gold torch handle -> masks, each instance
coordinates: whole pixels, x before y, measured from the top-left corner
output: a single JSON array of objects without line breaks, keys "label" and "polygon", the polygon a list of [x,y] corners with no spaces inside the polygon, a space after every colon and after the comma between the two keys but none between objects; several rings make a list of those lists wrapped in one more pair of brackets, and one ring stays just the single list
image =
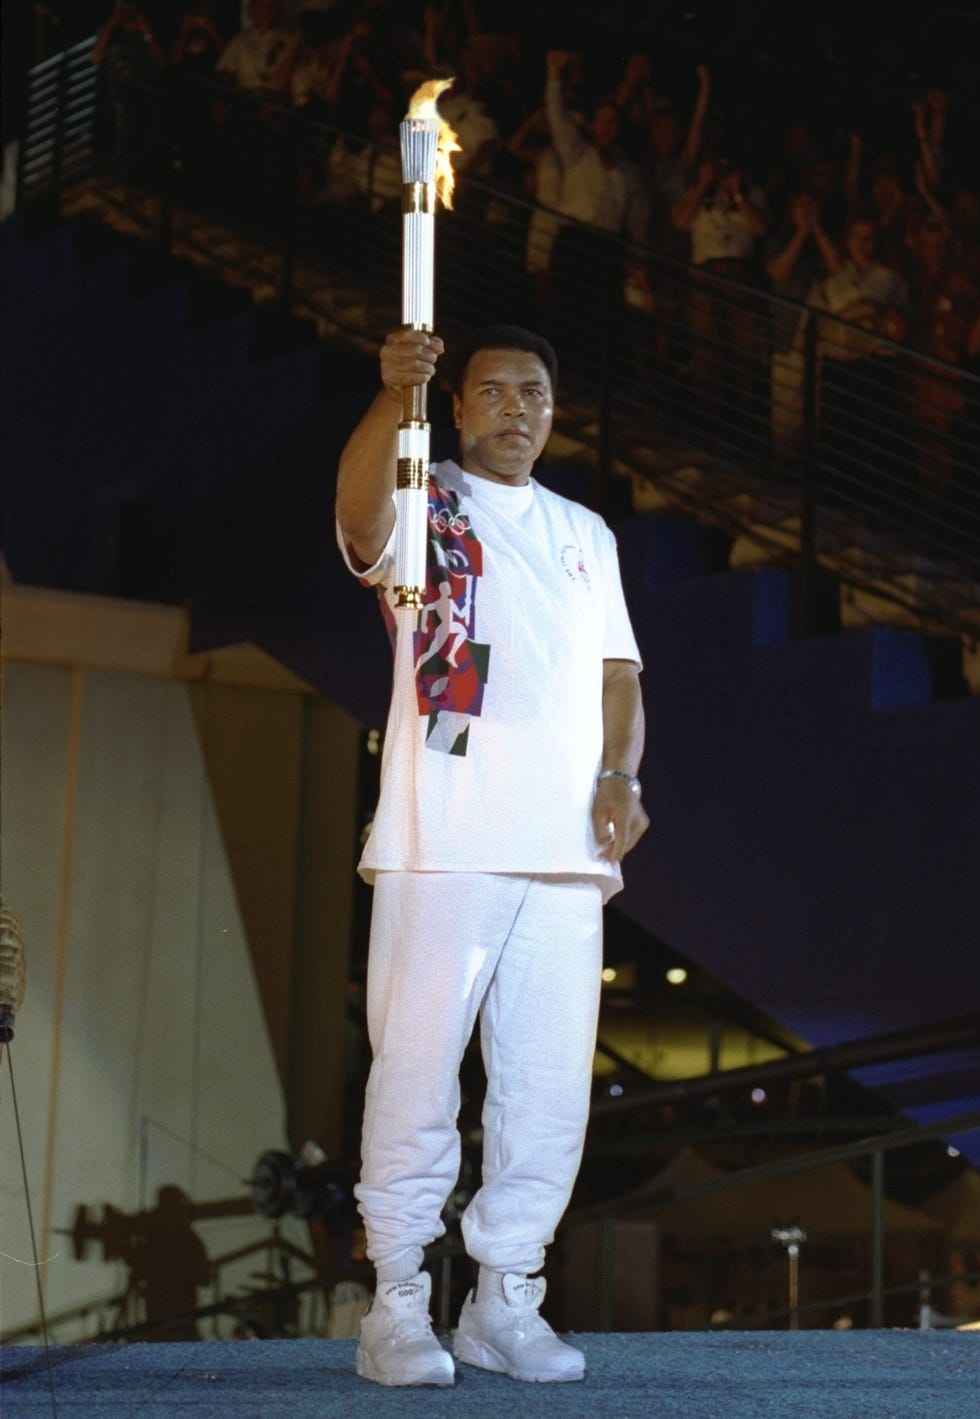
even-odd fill
[{"label": "gold torch handle", "polygon": [[412,426],[426,423],[427,417],[427,390],[424,384],[403,389],[403,413],[402,424]]}]

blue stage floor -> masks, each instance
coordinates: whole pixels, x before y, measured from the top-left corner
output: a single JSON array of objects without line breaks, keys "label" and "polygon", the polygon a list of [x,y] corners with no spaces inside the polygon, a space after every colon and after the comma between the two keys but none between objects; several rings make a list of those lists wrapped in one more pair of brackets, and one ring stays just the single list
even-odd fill
[{"label": "blue stage floor", "polygon": [[589,1374],[582,1384],[532,1386],[460,1366],[455,1389],[387,1390],[358,1379],[353,1372],[354,1341],[282,1341],[62,1347],[51,1352],[56,1409],[52,1402],[48,1367],[39,1348],[7,1347],[2,1353],[2,1419],[39,1419],[56,1413],[68,1419],[131,1419],[141,1416],[185,1416],[190,1419],[343,1419],[426,1415],[479,1416],[559,1416],[563,1419],[797,1419],[971,1419],[980,1413],[980,1333],[872,1331],[811,1333],[678,1333],[581,1336],[578,1340],[588,1357]]}]

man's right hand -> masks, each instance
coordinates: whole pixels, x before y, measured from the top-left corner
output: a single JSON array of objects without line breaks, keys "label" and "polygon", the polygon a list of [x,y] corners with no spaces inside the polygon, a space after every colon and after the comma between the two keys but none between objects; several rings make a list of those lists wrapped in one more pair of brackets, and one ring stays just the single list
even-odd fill
[{"label": "man's right hand", "polygon": [[557,78],[561,76],[574,56],[573,51],[557,50],[551,50],[546,53],[546,70],[549,78]]},{"label": "man's right hand", "polygon": [[428,384],[435,373],[437,361],[444,351],[443,341],[438,336],[428,332],[411,329],[402,329],[388,334],[380,353],[381,379],[388,396],[401,403],[404,389]]}]

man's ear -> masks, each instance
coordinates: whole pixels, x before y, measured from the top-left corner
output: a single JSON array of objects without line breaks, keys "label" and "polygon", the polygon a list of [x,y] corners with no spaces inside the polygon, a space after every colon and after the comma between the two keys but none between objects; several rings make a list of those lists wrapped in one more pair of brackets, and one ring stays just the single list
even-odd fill
[{"label": "man's ear", "polygon": [[454,426],[457,430],[461,428],[461,400],[459,394],[453,394],[453,410]]}]

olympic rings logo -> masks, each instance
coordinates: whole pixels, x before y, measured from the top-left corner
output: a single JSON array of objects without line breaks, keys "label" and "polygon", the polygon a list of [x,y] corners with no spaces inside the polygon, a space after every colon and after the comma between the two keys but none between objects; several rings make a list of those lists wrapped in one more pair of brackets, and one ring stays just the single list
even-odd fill
[{"label": "olympic rings logo", "polygon": [[430,516],[430,523],[434,530],[441,535],[449,533],[457,537],[462,537],[469,529],[469,519],[464,515],[441,508]]}]

